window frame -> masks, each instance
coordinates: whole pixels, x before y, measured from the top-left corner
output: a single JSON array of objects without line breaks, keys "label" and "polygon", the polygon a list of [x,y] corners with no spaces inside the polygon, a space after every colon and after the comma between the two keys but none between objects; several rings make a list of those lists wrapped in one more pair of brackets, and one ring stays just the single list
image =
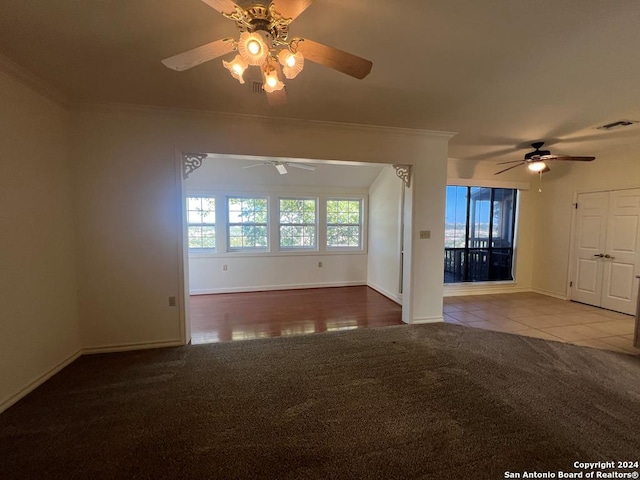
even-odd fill
[{"label": "window frame", "polygon": [[[217,221],[217,214],[218,208],[216,196],[211,194],[194,194],[187,194],[185,202],[186,225],[187,231],[187,248],[190,253],[218,253]],[[213,223],[205,222],[193,223],[189,221],[189,212],[195,211],[190,209],[189,208],[189,199],[200,199],[201,203],[203,199],[209,199],[213,200],[214,206],[213,211],[214,221]],[[191,247],[189,241],[190,237],[189,233],[190,227],[213,227],[214,235],[214,247]],[[202,240],[202,235],[200,235],[200,239]]]},{"label": "window frame", "polygon": [[[364,251],[365,247],[364,231],[365,227],[365,199],[362,197],[346,196],[328,196],[324,202],[324,212],[325,216],[324,233],[324,248],[329,252],[341,251],[345,252],[352,251]],[[342,201],[359,202],[359,220],[358,224],[350,223],[329,223],[329,202],[333,201]],[[335,246],[329,245],[329,231],[330,227],[339,227],[342,226],[350,227],[357,226],[358,228],[358,246]]]},{"label": "window frame", "polygon": [[[248,252],[258,252],[265,253],[270,251],[270,204],[269,195],[261,195],[243,194],[239,195],[227,194],[225,197],[225,225],[227,245],[227,252],[233,253]],[[243,222],[239,223],[230,221],[230,199],[249,200],[263,200],[266,205],[266,220],[264,223],[260,222]],[[231,229],[236,226],[245,227],[245,226],[260,227],[264,227],[265,231],[266,242],[266,246],[243,246],[235,247],[231,245],[232,238],[236,238],[231,236]]]},{"label": "window frame", "polygon": [[[283,252],[306,251],[318,251],[319,241],[318,243],[319,231],[318,225],[319,219],[319,209],[320,203],[318,197],[313,197],[295,196],[291,195],[289,196],[281,196],[277,197],[277,201],[278,213],[277,218],[278,246],[278,250]],[[282,200],[307,201],[314,201],[314,223],[282,223],[282,213],[281,204]],[[282,226],[305,227],[313,227],[313,232],[314,240],[313,245],[307,246],[282,246]]]},{"label": "window frame", "polygon": [[[519,203],[519,192],[518,188],[502,186],[465,185],[450,184],[446,187],[466,188],[465,226],[464,247],[445,247],[444,252],[445,257],[444,282],[445,286],[456,285],[508,283],[515,283],[517,218],[517,211]],[[473,188],[489,189],[489,217],[486,246],[470,245],[470,232],[472,228],[470,220],[474,215],[471,211],[472,193]],[[508,224],[500,227],[499,237],[504,237],[505,228],[510,228],[510,247],[493,245],[494,235],[494,223],[496,199],[496,190],[505,190],[514,192],[509,196],[511,210],[508,216]],[[486,250],[487,260],[487,279],[473,280],[470,273],[471,253],[478,253]],[[497,268],[494,264],[494,254],[510,250],[510,278],[492,278],[495,274]],[[451,256],[463,257],[462,263],[465,269],[460,273],[463,279],[458,281],[446,282],[447,273],[456,275],[458,261]],[[448,265],[453,262],[454,272],[448,271]],[[500,217],[506,221],[507,216],[501,210]],[[447,230],[445,224],[445,236]]]}]

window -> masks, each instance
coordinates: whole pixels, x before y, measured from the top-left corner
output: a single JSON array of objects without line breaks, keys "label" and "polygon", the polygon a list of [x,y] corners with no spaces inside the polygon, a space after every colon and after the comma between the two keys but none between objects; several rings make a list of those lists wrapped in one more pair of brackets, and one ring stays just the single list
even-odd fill
[{"label": "window", "polygon": [[259,249],[263,250],[268,248],[268,199],[263,197],[258,198],[240,197],[228,197],[228,238],[229,250]]},{"label": "window", "polygon": [[512,268],[514,251],[513,246],[516,209],[516,190],[512,189],[477,187],[447,186],[446,193],[445,246],[445,264],[444,279],[445,283],[513,280]]},{"label": "window", "polygon": [[362,200],[346,199],[328,199],[326,203],[327,207],[327,248],[361,248],[361,230],[362,232],[361,218]]},{"label": "window", "polygon": [[317,201],[313,199],[289,198],[280,198],[279,203],[279,217],[280,248],[285,249],[312,249],[316,248],[316,219]]},{"label": "window", "polygon": [[187,197],[188,246],[190,250],[202,249],[215,250],[216,246],[215,223],[215,198],[209,197]]}]

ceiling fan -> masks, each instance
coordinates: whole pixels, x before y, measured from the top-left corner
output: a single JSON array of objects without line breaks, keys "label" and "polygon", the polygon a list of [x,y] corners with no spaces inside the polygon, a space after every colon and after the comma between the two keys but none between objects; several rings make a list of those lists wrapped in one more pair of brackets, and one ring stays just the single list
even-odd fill
[{"label": "ceiling fan", "polygon": [[291,162],[271,161],[262,162],[250,165],[244,166],[243,169],[247,169],[261,166],[270,165],[276,168],[276,169],[281,175],[288,174],[287,167],[291,167],[306,170],[312,171],[316,169],[316,167],[309,165]]},{"label": "ceiling fan", "polygon": [[229,62],[223,60],[223,65],[240,84],[246,83],[243,76],[249,66],[259,67],[262,75],[263,88],[271,105],[278,105],[286,101],[283,78],[292,79],[302,71],[305,59],[328,67],[359,79],[366,77],[371,72],[372,62],[341,50],[301,37],[289,38],[289,24],[310,6],[313,0],[275,0],[270,3],[253,3],[245,9],[239,6],[231,0],[201,0],[205,3],[235,22],[240,34],[239,39],[223,38],[162,60],[164,65],[177,71],[183,71],[203,63],[226,55],[234,51],[239,53]]},{"label": "ceiling fan", "polygon": [[495,173],[497,175],[518,167],[521,165],[527,165],[527,168],[532,171],[541,174],[550,171],[550,168],[548,167],[546,162],[551,161],[592,161],[596,158],[592,156],[563,156],[553,155],[547,150],[539,150],[544,144],[544,142],[534,142],[531,145],[535,150],[526,154],[523,160],[517,160],[497,163],[497,165],[502,165],[514,163],[516,164]]}]

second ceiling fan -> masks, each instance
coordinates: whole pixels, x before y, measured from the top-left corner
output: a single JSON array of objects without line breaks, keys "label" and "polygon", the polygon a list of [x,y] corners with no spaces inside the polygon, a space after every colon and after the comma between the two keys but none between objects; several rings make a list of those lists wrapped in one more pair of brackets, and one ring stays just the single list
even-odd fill
[{"label": "second ceiling fan", "polygon": [[223,38],[162,60],[163,65],[178,71],[183,71],[237,50],[238,54],[230,62],[223,61],[224,67],[228,69],[231,75],[241,83],[245,83],[244,73],[251,66],[259,67],[262,77],[263,88],[271,105],[285,103],[286,95],[282,76],[292,80],[303,69],[305,59],[325,66],[359,79],[366,77],[371,72],[372,62],[341,50],[301,37],[289,38],[289,24],[311,5],[312,0],[275,0],[270,3],[255,3],[244,9],[231,0],[201,0],[205,3],[235,22],[240,34],[239,39]]},{"label": "second ceiling fan", "polygon": [[551,171],[546,162],[553,161],[592,161],[596,158],[592,156],[566,156],[552,155],[550,151],[541,149],[545,142],[534,142],[531,145],[535,150],[526,154],[522,160],[517,160],[497,163],[497,165],[516,164],[495,173],[497,175],[518,167],[525,164],[530,171],[542,174]]}]

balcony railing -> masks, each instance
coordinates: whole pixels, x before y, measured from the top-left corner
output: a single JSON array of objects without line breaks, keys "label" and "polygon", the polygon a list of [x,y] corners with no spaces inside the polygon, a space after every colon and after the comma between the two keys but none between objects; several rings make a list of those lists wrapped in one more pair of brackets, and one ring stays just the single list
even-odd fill
[{"label": "balcony railing", "polygon": [[[450,283],[467,282],[490,281],[513,280],[512,270],[513,248],[509,247],[489,248],[445,248],[444,283]],[[478,241],[475,245],[482,242]]]}]

